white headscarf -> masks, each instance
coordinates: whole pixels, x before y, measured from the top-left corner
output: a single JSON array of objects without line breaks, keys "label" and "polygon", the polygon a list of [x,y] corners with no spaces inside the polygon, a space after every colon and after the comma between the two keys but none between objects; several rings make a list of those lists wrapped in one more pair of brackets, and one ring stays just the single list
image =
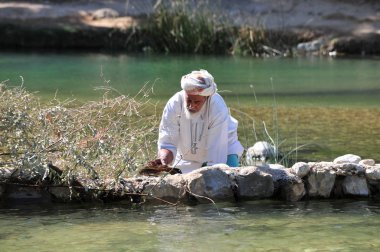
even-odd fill
[{"label": "white headscarf", "polygon": [[209,96],[213,95],[217,90],[217,86],[212,75],[206,70],[201,69],[200,71],[193,71],[189,74],[183,76],[181,80],[181,85],[182,89],[186,91],[186,93],[194,95]]}]

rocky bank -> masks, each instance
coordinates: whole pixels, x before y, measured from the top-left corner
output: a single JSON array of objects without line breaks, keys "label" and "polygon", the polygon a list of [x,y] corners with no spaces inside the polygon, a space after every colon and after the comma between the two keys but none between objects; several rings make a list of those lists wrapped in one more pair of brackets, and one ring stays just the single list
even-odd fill
[{"label": "rocky bank", "polygon": [[[126,45],[132,42],[125,39],[130,33],[132,28],[152,13],[157,5],[166,0],[83,0],[79,1],[59,0],[50,1],[35,0],[31,1],[1,1],[0,6],[0,49],[35,48],[72,49],[120,49],[127,50],[135,47]],[[299,42],[295,47],[299,53],[330,53],[330,55],[345,54],[357,54],[361,55],[380,54],[380,2],[371,0],[288,0],[284,1],[270,0],[240,0],[234,1],[220,0],[208,2],[209,11],[215,15],[227,15],[231,23],[236,26],[259,25],[271,30],[296,34]]]},{"label": "rocky bank", "polygon": [[272,199],[288,201],[297,201],[318,198],[378,198],[380,194],[380,164],[376,164],[372,159],[362,159],[357,155],[348,154],[337,158],[331,162],[301,162],[294,164],[290,169],[277,164],[263,164],[256,166],[233,168],[222,165],[202,168],[187,174],[162,174],[158,177],[144,176],[136,176],[115,181],[88,180],[77,178],[72,180],[70,184],[64,183],[58,184],[50,179],[52,171],[47,167],[44,173],[28,173],[15,169],[0,168],[0,197],[2,202],[26,201],[63,202],[86,202],[100,201],[104,202],[126,200],[135,203],[162,203],[175,205],[181,203],[206,203],[226,201],[238,201],[264,199]]}]

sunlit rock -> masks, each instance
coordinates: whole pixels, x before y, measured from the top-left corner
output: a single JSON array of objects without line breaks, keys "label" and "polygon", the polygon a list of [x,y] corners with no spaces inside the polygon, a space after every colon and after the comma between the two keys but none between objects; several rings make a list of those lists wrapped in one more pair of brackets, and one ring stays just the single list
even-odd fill
[{"label": "sunlit rock", "polygon": [[365,171],[365,175],[367,179],[376,180],[374,181],[379,181],[380,179],[380,165],[376,165],[370,168],[367,168]]},{"label": "sunlit rock", "polygon": [[195,197],[199,202],[206,203],[210,203],[210,199],[217,201],[226,201],[234,199],[233,187],[235,187],[235,183],[231,180],[229,175],[221,168],[215,167],[205,167],[183,175],[183,177],[187,184],[187,189],[189,194]]},{"label": "sunlit rock", "polygon": [[158,183],[150,183],[150,184],[146,186],[144,192],[148,193],[148,198],[151,197],[158,200],[160,199],[169,200],[179,200],[184,197],[186,192],[185,189],[185,185],[186,183],[182,175],[178,174],[174,174],[176,175],[168,176],[164,177],[163,179],[158,181]]},{"label": "sunlit rock", "polygon": [[348,176],[344,178],[342,185],[343,190],[344,194],[358,196],[369,196],[369,191],[366,179],[364,177],[352,176]]},{"label": "sunlit rock", "polygon": [[333,162],[337,164],[342,163],[353,163],[357,164],[361,161],[361,157],[360,157],[356,155],[351,154],[347,154],[336,158]]},{"label": "sunlit rock", "polygon": [[[336,175],[334,171],[329,169],[329,167],[320,166],[320,163],[317,163],[312,166],[311,167],[309,175],[307,179],[307,185],[308,193],[310,197],[321,197],[328,198],[330,195],[334,185],[335,181]],[[323,162],[326,163],[328,162]]]},{"label": "sunlit rock", "polygon": [[365,169],[364,166],[357,163],[339,163],[333,165],[332,168],[336,173],[338,175],[346,176],[355,175],[362,175],[365,173]]},{"label": "sunlit rock", "polygon": [[290,169],[282,168],[278,169],[280,166],[275,166],[278,167],[274,169],[269,165],[263,165],[258,167],[261,172],[269,173],[272,177],[274,185],[274,195],[276,195],[282,199],[293,201],[300,200],[305,194],[304,184],[301,178],[291,173]]},{"label": "sunlit rock", "polygon": [[308,164],[304,162],[296,162],[291,168],[291,172],[301,178],[305,177],[309,172],[310,170],[310,168]]},{"label": "sunlit rock", "polygon": [[274,186],[272,177],[270,174],[260,171],[259,168],[252,166],[246,167],[241,168],[239,173],[236,177],[237,187],[237,195],[239,199],[242,198],[242,199],[267,198],[272,196],[274,191]]},{"label": "sunlit rock", "polygon": [[365,166],[373,166],[375,165],[375,161],[372,159],[364,159],[360,161],[359,164]]}]

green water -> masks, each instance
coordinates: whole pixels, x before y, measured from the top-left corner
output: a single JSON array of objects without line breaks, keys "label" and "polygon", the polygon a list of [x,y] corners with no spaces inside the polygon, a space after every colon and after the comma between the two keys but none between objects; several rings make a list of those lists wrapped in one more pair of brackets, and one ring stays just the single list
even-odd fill
[{"label": "green water", "polygon": [[364,58],[338,58],[316,57],[287,59],[277,58],[262,59],[216,56],[183,56],[104,54],[97,53],[4,53],[0,54],[0,80],[7,80],[8,85],[21,85],[31,91],[38,91],[38,95],[44,100],[52,99],[55,95],[62,100],[68,97],[83,101],[101,98],[101,92],[93,91],[95,87],[109,85],[124,94],[135,95],[144,85],[153,86],[154,94],[149,97],[158,101],[158,112],[170,96],[180,89],[180,77],[192,70],[204,68],[213,74],[219,90],[230,106],[232,115],[239,120],[239,138],[245,147],[252,146],[256,140],[269,140],[264,130],[263,121],[272,138],[279,143],[284,152],[288,152],[302,145],[293,158],[294,160],[329,161],[340,155],[351,153],[380,162],[380,60]]},{"label": "green water", "polygon": [[228,203],[215,206],[211,204],[192,206],[147,206],[131,208],[122,205],[90,206],[69,206],[65,205],[45,206],[25,206],[0,209],[0,251],[7,251],[380,251],[380,242],[378,235],[380,228],[380,202],[336,200],[334,201],[314,201],[291,203],[271,201],[255,201],[236,204]]},{"label": "green water", "polygon": [[16,85],[21,83],[20,75],[24,80],[24,86],[30,91],[39,91],[40,96],[53,97],[56,91],[63,97],[70,96],[80,99],[99,97],[97,93],[93,91],[94,87],[108,84],[125,94],[135,94],[145,84],[154,85],[155,98],[165,99],[180,89],[180,77],[190,71],[202,68],[207,70],[213,74],[219,89],[226,98],[231,101],[246,100],[253,101],[255,92],[258,102],[272,100],[274,92],[283,105],[317,106],[374,106],[378,108],[380,95],[380,60],[372,59],[340,59],[312,57],[308,58],[286,59],[261,59],[230,57],[195,56],[135,55],[128,56],[121,54],[114,55],[87,53],[0,53],[0,80],[9,80],[9,84]]},{"label": "green water", "polygon": [[[160,107],[179,87],[179,77],[194,69],[205,68],[213,74],[220,90],[231,107],[231,113],[239,119],[239,137],[246,148],[255,142],[251,117],[255,120],[258,135],[262,135],[261,122],[265,121],[272,136],[276,136],[276,126],[284,146],[309,145],[300,149],[297,157],[312,160],[330,160],[341,154],[353,153],[380,161],[380,61],[375,59],[340,59],[324,58],[262,59],[222,57],[115,55],[67,52],[63,54],[53,53],[0,53],[0,81],[7,80],[8,85],[20,85],[22,76],[24,88],[37,93],[44,101],[50,99],[56,94],[61,99],[72,97],[81,100],[97,99],[100,95],[92,88],[107,84],[126,94],[135,94],[146,83],[155,85],[153,99],[160,101]],[[257,201],[234,204],[230,203],[214,205],[210,204],[194,206],[151,206],[131,207],[127,204],[85,205],[44,205],[0,206],[0,251],[380,251],[380,245],[380,203],[371,201],[336,200],[332,201],[310,201],[291,203],[272,201]]]}]

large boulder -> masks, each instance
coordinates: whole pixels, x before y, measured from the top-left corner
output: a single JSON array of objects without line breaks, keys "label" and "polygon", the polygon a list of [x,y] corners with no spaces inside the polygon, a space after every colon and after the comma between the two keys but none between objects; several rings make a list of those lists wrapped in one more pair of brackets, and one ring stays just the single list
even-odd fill
[{"label": "large boulder", "polygon": [[227,168],[213,167],[205,167],[186,174],[182,175],[185,181],[186,181],[188,193],[196,198],[199,202],[204,203],[209,203],[212,201],[227,201],[234,200],[234,189],[236,185],[230,175],[223,170]]},{"label": "large boulder", "polygon": [[348,176],[344,178],[342,185],[343,190],[344,194],[348,195],[359,196],[369,196],[369,191],[367,183],[365,177],[352,176]]},{"label": "large boulder", "polygon": [[237,185],[237,191],[236,191],[238,199],[250,199],[267,198],[272,196],[274,191],[274,186],[272,177],[270,174],[263,172],[258,168],[253,166],[245,167],[241,168],[237,176],[235,177]]},{"label": "large boulder", "polygon": [[307,178],[307,186],[309,197],[322,197],[327,198],[329,197],[335,183],[336,174],[333,169],[331,169],[333,164],[330,162],[321,162],[319,163],[315,163],[311,165],[310,170],[309,176]]},{"label": "large boulder", "polygon": [[371,167],[367,167],[366,171],[365,169],[365,174],[366,178],[374,181],[380,181],[380,165],[377,164],[377,165]]},{"label": "large boulder", "polygon": [[272,177],[274,185],[274,194],[284,200],[291,201],[297,201],[301,199],[306,193],[304,185],[302,179],[295,175],[291,173],[290,169],[285,168],[281,165],[275,164],[269,165],[263,165],[258,167],[260,171],[270,174]]},{"label": "large boulder", "polygon": [[171,200],[176,201],[180,200],[184,197],[186,193],[185,186],[186,183],[181,174],[177,174],[173,175],[167,176],[160,180],[156,183],[151,183],[145,187],[145,188],[144,192],[148,193],[148,198],[152,198],[158,200],[162,199],[165,200]]},{"label": "large boulder", "polygon": [[303,162],[296,162],[291,168],[291,172],[301,178],[305,177],[309,173],[310,169],[309,165],[307,163]]},{"label": "large boulder", "polygon": [[353,154],[347,154],[336,158],[333,162],[337,164],[344,163],[352,163],[359,164],[360,160],[361,162],[361,157],[358,156]]}]

